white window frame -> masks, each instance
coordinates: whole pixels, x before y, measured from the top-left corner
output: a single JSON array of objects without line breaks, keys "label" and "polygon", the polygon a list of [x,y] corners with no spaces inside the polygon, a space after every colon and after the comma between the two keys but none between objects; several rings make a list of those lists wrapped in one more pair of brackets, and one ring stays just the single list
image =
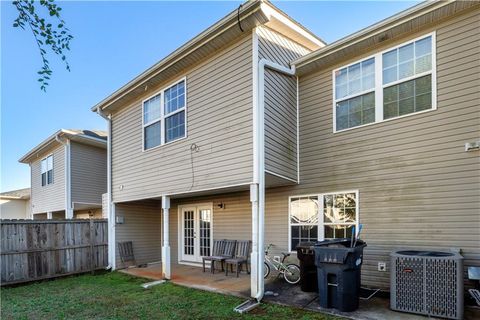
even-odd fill
[{"label": "white window frame", "polygon": [[[40,173],[41,171],[40,180],[40,185],[43,187],[45,187],[54,183],[54,157],[53,153],[52,153],[42,158],[42,160],[40,162]],[[52,157],[52,167],[49,171],[48,168],[48,158]],[[50,183],[48,183],[48,173],[51,169],[52,173],[52,179]],[[45,185],[42,184],[42,177],[43,173],[47,173],[46,174],[46,176]],[[43,161],[45,161],[47,170],[44,172],[42,167]]]},{"label": "white window frame", "polygon": [[321,241],[325,240],[324,236],[325,232],[325,225],[352,225],[352,223],[329,223],[325,224],[323,212],[324,212],[324,196],[329,195],[345,194],[350,193],[355,193],[356,200],[355,203],[356,212],[355,223],[355,233],[358,234],[358,232],[360,221],[360,206],[359,189],[355,190],[349,190],[343,191],[327,192],[315,194],[307,194],[301,195],[289,196],[288,201],[288,252],[293,253],[297,251],[293,251],[291,247],[291,227],[298,224],[291,224],[291,201],[293,198],[316,197],[318,198],[318,223],[317,240]]},{"label": "white window frame", "polygon": [[[160,90],[151,95],[143,100],[142,101],[142,151],[144,152],[148,151],[153,150],[162,146],[170,144],[178,141],[187,138],[187,80],[186,76],[173,82],[164,87]],[[184,107],[178,109],[165,115],[164,105],[165,107],[164,98],[164,92],[174,86],[184,81],[184,87],[185,103]],[[166,136],[165,131],[165,119],[178,113],[184,111],[185,113],[185,131],[183,136],[171,141],[167,142],[165,140]],[[145,109],[145,102],[158,95],[160,95],[160,118],[149,122],[145,124],[145,115],[144,117]],[[160,144],[154,147],[146,149],[145,146],[145,128],[160,121],[160,131],[161,129],[160,138]]]},{"label": "white window frame", "polygon": [[[366,57],[349,64],[337,68],[332,71],[332,90],[333,112],[333,133],[338,133],[384,122],[399,119],[410,116],[437,110],[437,92],[436,61],[436,31],[414,38],[395,46],[391,47],[372,55]],[[382,58],[384,53],[394,50],[427,37],[432,37],[432,66],[431,70],[383,85],[383,62]],[[394,85],[429,75],[432,77],[432,108],[387,119],[383,119],[383,89]],[[340,70],[345,68],[372,58],[373,56],[375,63],[375,88],[372,90],[367,90],[351,95],[336,99],[336,86],[335,73]],[[366,94],[371,92],[375,92],[375,121],[370,123],[348,128],[337,130],[336,125],[336,107],[337,101],[342,101]]]}]

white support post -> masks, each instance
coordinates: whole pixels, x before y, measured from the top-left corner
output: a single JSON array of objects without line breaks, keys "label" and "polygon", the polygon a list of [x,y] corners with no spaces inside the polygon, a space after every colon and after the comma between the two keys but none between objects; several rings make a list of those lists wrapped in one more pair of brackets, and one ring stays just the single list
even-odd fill
[{"label": "white support post", "polygon": [[115,230],[116,219],[115,210],[115,203],[111,202],[113,203],[109,203],[109,207],[108,228],[108,235],[109,265],[112,271],[116,269],[116,250],[115,235],[116,237]]},{"label": "white support post", "polygon": [[162,258],[162,269],[165,279],[171,279],[171,267],[170,256],[169,233],[169,218],[170,200],[170,196],[162,196],[163,221],[163,235]]},{"label": "white support post", "polygon": [[47,219],[52,219],[52,212],[50,211],[48,212],[47,213]]}]

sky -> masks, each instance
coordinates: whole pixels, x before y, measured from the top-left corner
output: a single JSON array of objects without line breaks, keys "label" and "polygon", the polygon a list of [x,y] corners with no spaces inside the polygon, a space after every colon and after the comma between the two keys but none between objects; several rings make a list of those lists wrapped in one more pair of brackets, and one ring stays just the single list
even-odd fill
[{"label": "sky", "polygon": [[[66,71],[59,58],[51,53],[49,59],[53,73],[47,92],[40,91],[36,73],[41,67],[40,56],[32,35],[29,31],[11,27],[17,15],[15,7],[8,1],[0,1],[1,55],[0,167],[0,191],[30,187],[30,170],[28,165],[19,163],[18,159],[49,136],[61,128],[80,129],[106,129],[106,121],[91,111],[91,107],[233,10],[237,8],[241,1],[190,2],[80,1],[58,2],[64,19],[74,38],[67,56],[72,72]],[[278,7],[328,43],[335,41],[418,3],[411,1],[271,1]]]}]

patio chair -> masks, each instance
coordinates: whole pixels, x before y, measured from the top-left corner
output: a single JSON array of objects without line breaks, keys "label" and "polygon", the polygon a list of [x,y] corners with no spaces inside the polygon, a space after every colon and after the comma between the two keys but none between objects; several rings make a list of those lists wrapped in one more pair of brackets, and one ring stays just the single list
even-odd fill
[{"label": "patio chair", "polygon": [[224,271],[224,264],[225,260],[233,257],[235,252],[236,242],[238,241],[234,240],[225,240],[225,244],[224,249],[222,254],[216,256],[212,256],[211,259],[211,272],[214,273],[215,271],[215,262],[221,262],[221,271]]},{"label": "patio chair", "polygon": [[118,242],[119,253],[121,261],[124,267],[129,267],[133,265],[136,265],[136,262],[133,250],[133,242],[131,241],[127,241],[123,242]]},{"label": "patio chair", "polygon": [[237,241],[235,253],[235,257],[225,260],[225,275],[228,276],[228,266],[230,265],[232,273],[234,264],[235,265],[236,277],[238,277],[244,263],[246,267],[247,274],[251,274],[248,267],[248,261],[250,253],[251,247],[251,241],[247,240],[243,241]]},{"label": "patio chair", "polygon": [[213,265],[212,259],[221,255],[222,253],[223,255],[225,244],[225,239],[220,239],[222,240],[214,240],[213,243],[212,253],[211,256],[206,256],[202,257],[203,268],[203,272],[205,272],[205,262],[210,260]]}]

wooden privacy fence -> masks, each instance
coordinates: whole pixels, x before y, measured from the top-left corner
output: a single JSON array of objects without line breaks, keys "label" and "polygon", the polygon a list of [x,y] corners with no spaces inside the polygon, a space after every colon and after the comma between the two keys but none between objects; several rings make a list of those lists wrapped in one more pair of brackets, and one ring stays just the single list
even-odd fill
[{"label": "wooden privacy fence", "polygon": [[85,220],[74,219],[70,220],[0,220],[1,247],[0,258],[1,285],[19,283],[91,271],[104,268],[108,265],[108,241],[107,236],[108,224],[106,219]]}]

